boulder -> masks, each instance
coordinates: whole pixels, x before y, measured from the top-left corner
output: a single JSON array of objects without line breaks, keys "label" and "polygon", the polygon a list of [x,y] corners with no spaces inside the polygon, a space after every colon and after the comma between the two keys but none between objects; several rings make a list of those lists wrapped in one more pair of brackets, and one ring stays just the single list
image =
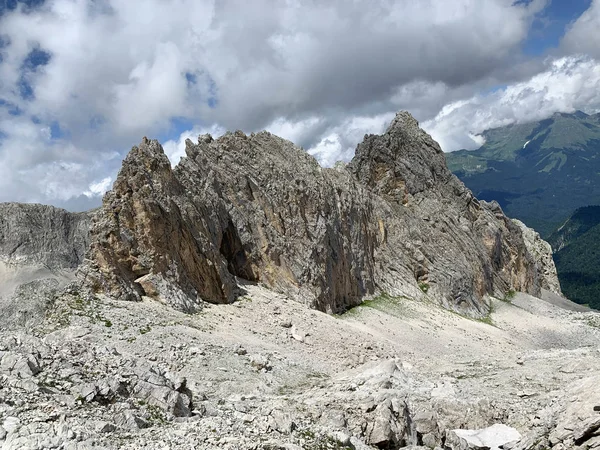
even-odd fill
[{"label": "boulder", "polygon": [[478,430],[465,430],[461,429],[451,430],[446,433],[446,438],[445,445],[448,450],[500,450],[504,444],[520,440],[521,436],[517,430],[503,424],[495,424],[487,428]]}]

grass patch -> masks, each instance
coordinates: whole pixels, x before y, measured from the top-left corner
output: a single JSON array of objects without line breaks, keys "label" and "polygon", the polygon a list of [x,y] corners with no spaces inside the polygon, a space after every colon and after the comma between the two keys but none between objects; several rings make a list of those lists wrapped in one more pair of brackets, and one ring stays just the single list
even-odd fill
[{"label": "grass patch", "polygon": [[403,318],[409,316],[409,310],[405,302],[412,299],[402,296],[395,297],[383,292],[381,295],[365,300],[360,304],[349,309],[337,317],[352,317],[360,313],[360,311],[369,308],[375,309],[395,317]]},{"label": "grass patch", "polygon": [[350,450],[353,448],[345,445],[330,436],[315,433],[315,432],[309,429],[300,429],[295,432],[296,436],[303,440],[303,448],[307,450]]},{"label": "grass patch", "polygon": [[146,407],[148,414],[148,418],[151,423],[158,424],[162,425],[167,423],[164,411],[160,407],[153,405],[147,404]]},{"label": "grass patch", "polygon": [[490,313],[486,316],[482,318],[473,319],[479,322],[487,324],[493,326],[495,326],[495,324],[494,324]]},{"label": "grass patch", "polygon": [[[99,298],[87,298],[77,293],[72,294],[64,294],[52,298],[48,304],[46,316],[48,321],[59,327],[54,329],[63,328],[73,324],[76,317],[85,318],[92,324],[100,323],[109,328],[113,326],[112,321],[104,316],[100,309],[102,305]],[[45,330],[48,332],[52,330]]]},{"label": "grass patch", "polygon": [[508,303],[512,303],[513,300],[516,294],[516,291],[512,289],[510,289],[505,295],[502,299],[499,299],[502,301]]},{"label": "grass patch", "polygon": [[422,282],[421,281],[418,285],[422,292],[426,294],[428,291],[430,287],[428,283]]}]

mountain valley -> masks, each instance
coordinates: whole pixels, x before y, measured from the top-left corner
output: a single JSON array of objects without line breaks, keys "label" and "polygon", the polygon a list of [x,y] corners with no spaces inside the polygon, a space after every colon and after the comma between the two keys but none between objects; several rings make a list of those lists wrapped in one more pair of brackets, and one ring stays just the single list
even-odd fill
[{"label": "mountain valley", "polygon": [[600,253],[600,246],[594,226],[598,224],[598,205],[600,201],[600,114],[588,115],[582,112],[571,114],[557,113],[548,119],[537,122],[512,125],[484,132],[485,143],[480,149],[472,151],[463,150],[447,154],[448,166],[481,199],[497,201],[508,215],[521,220],[541,233],[552,245],[559,278],[563,291],[570,299],[596,308],[600,307],[600,261],[596,255]]},{"label": "mountain valley", "polygon": [[572,114],[558,113],[547,119],[537,122],[510,125],[486,131],[481,135],[486,141],[481,148],[472,151],[462,150],[446,154],[448,166],[473,192],[478,198],[489,201],[496,200],[510,217],[518,218],[546,238],[565,221],[577,208],[600,203],[600,114],[588,115],[581,111]]}]

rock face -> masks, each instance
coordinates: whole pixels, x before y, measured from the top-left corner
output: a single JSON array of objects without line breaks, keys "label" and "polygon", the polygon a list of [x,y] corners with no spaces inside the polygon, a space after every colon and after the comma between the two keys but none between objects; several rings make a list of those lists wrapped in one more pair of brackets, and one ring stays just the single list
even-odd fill
[{"label": "rock face", "polygon": [[521,229],[505,217],[498,205],[479,202],[447,168],[442,150],[408,113],[399,113],[383,136],[365,136],[348,168],[324,169],[311,156],[288,141],[264,132],[247,136],[241,132],[229,133],[214,141],[210,135],[201,136],[197,144],[186,141],[186,156],[173,170],[158,141],[145,140],[127,156],[112,191],[106,195],[91,232],[92,245],[82,274],[93,289],[129,301],[147,295],[187,311],[194,310],[201,300],[216,303],[229,303],[238,295],[236,277],[263,284],[318,309],[337,313],[360,303],[365,297],[382,293],[415,297],[426,295],[445,306],[477,315],[487,314],[486,294],[501,296],[511,289],[538,294],[542,283],[540,269],[524,243]]},{"label": "rock face", "polygon": [[541,278],[541,287],[559,295],[562,295],[560,283],[558,277],[556,267],[552,255],[552,248],[548,242],[544,241],[536,231],[528,227],[523,223],[516,219],[512,221],[520,227],[523,235],[524,242],[528,250],[533,256],[538,266],[538,272]]},{"label": "rock face", "polygon": [[511,288],[537,294],[540,284],[538,271],[533,258],[524,245],[521,231],[505,216],[497,204],[478,201],[472,194],[447,168],[444,154],[437,143],[419,127],[417,121],[406,112],[397,114],[384,136],[369,136],[357,147],[356,154],[349,167],[356,178],[386,202],[388,208],[383,219],[383,225],[386,241],[377,258],[383,267],[378,272],[378,286],[392,292],[396,291],[398,272],[447,307],[468,312],[482,313],[487,310],[481,299],[487,294],[499,296]]},{"label": "rock face", "polygon": [[3,203],[0,206],[0,260],[6,264],[25,266],[42,265],[50,269],[76,268],[82,262],[89,243],[90,213],[71,213],[59,208],[35,204]]},{"label": "rock face", "polygon": [[5,327],[21,326],[41,319],[49,296],[55,291],[74,279],[75,270],[82,262],[89,243],[89,230],[91,213],[71,213],[55,207],[34,204],[0,203],[0,305],[2,312],[0,319],[0,326]]}]

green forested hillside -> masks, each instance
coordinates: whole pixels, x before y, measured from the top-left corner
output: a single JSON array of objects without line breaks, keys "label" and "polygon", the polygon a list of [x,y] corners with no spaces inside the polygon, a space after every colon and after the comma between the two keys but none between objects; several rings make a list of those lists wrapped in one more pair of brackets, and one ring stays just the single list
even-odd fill
[{"label": "green forested hillside", "polygon": [[463,150],[446,154],[449,167],[480,199],[498,201],[507,215],[521,220],[547,237],[569,217],[576,208],[592,204],[600,204],[600,114],[588,115],[582,112],[571,114],[558,113],[548,119],[533,123],[512,125],[484,132],[485,144],[477,150],[471,151]]},{"label": "green forested hillside", "polygon": [[593,308],[600,309],[600,206],[591,206],[578,209],[568,221],[548,238],[555,251],[554,257],[563,291],[567,297],[579,303],[586,304]]}]

